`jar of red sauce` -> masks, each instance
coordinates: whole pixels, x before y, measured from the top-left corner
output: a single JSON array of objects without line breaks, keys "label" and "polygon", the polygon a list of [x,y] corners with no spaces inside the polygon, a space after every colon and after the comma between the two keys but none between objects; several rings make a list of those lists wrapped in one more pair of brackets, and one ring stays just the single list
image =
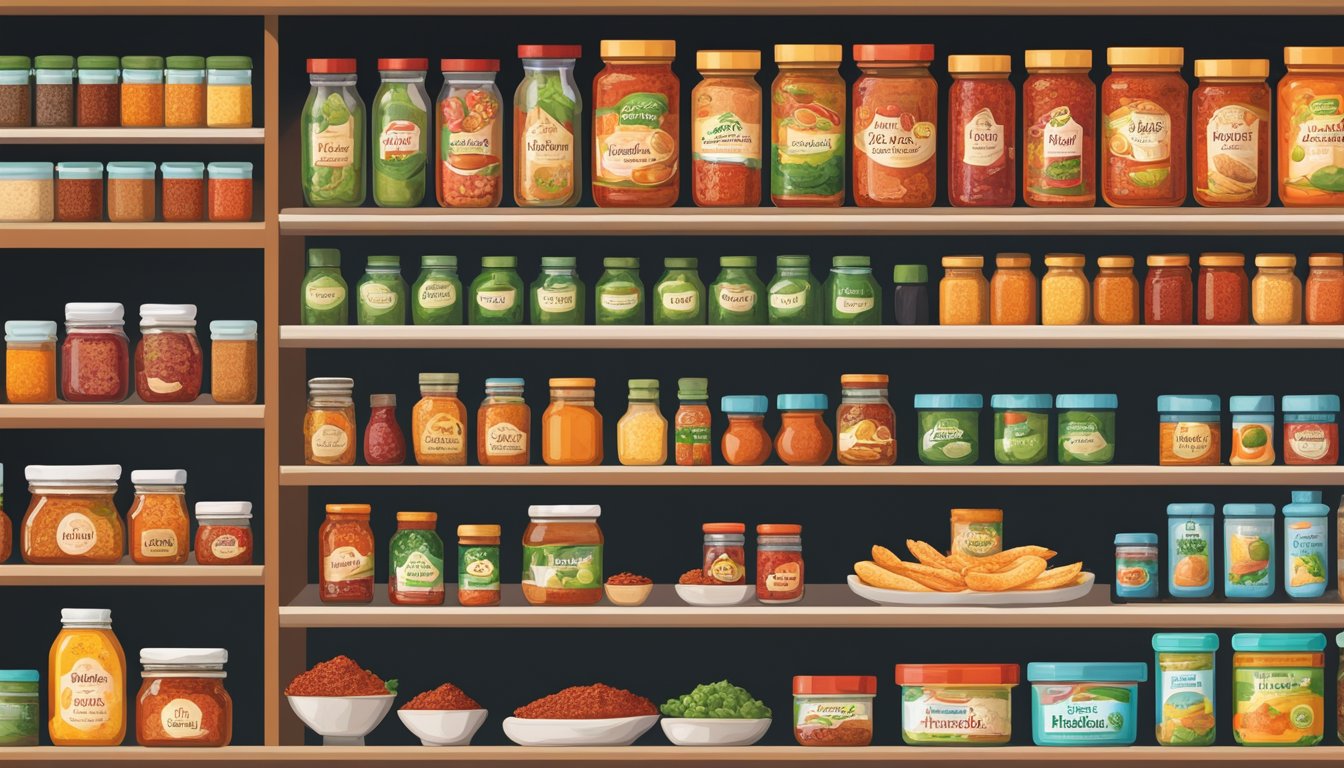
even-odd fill
[{"label": "jar of red sauce", "polygon": [[1147,256],[1148,271],[1144,285],[1145,324],[1170,325],[1184,325],[1192,323],[1192,298],[1193,290],[1189,256],[1184,254],[1165,254]]},{"label": "jar of red sauce", "polygon": [[937,185],[937,154],[938,86],[928,69],[934,57],[934,46],[927,44],[893,45],[865,45],[853,45],[853,56],[862,73],[853,86],[853,179],[855,203],[861,207],[929,207],[934,204]]},{"label": "jar of red sauce", "polygon": [[775,441],[775,450],[781,460],[790,465],[821,465],[827,463],[833,448],[833,436],[824,419],[824,413],[828,407],[827,397],[823,394],[782,394],[777,397],[777,407],[781,413],[781,425]]},{"label": "jar of red sauce", "polygon": [[755,207],[760,205],[762,189],[761,167],[762,153],[761,117],[762,113],[762,89],[755,79],[761,64],[761,52],[752,50],[702,50],[697,52],[697,67],[703,78],[692,90],[693,126],[692,192],[695,205],[702,207]]},{"label": "jar of red sauce", "polygon": [[1096,201],[1095,165],[1096,89],[1089,75],[1092,64],[1092,50],[1026,50],[1025,65],[1030,74],[1023,86],[1023,116],[1025,151],[1023,157],[1023,197],[1027,205],[1035,207],[1093,207]]},{"label": "jar of red sauce", "polygon": [[1304,319],[1307,324],[1344,324],[1344,254],[1336,253],[1312,253],[1308,259],[1310,270],[1305,284],[1304,305]]},{"label": "jar of red sauce", "polygon": [[1283,51],[1287,72],[1277,83],[1278,187],[1279,197],[1284,207],[1344,207],[1344,188],[1340,184],[1338,152],[1344,137],[1344,104],[1338,96],[1344,92],[1344,46],[1286,46]]},{"label": "jar of red sauce", "polygon": [[1284,462],[1289,465],[1336,465],[1339,461],[1339,442],[1338,423],[1341,399],[1338,395],[1328,394],[1324,395],[1292,395],[1282,397],[1281,404],[1284,426]]},{"label": "jar of red sauce", "polygon": [[708,523],[701,526],[704,535],[703,550],[703,567],[705,575],[717,584],[724,585],[746,584],[745,556],[745,525],[741,523]]},{"label": "jar of red sauce", "polygon": [[144,304],[140,306],[141,324],[141,338],[136,348],[135,372],[136,392],[140,399],[148,403],[193,402],[199,397],[203,375],[203,355],[196,333],[196,306],[189,304]]},{"label": "jar of red sauce", "polygon": [[790,524],[763,524],[756,527],[757,547],[756,596],[760,602],[772,604],[782,604],[800,601],[804,593],[804,572],[801,536],[802,526]]},{"label": "jar of red sauce", "polygon": [[223,684],[228,654],[224,648],[143,648],[140,653],[143,681],[136,700],[136,743],[143,747],[224,747],[230,743],[232,732],[232,701]]},{"label": "jar of red sauce", "polygon": [[1194,70],[1199,83],[1192,96],[1193,194],[1196,202],[1205,207],[1263,207],[1269,204],[1272,182],[1270,163],[1272,125],[1270,118],[1272,95],[1266,82],[1270,63],[1264,59],[1196,59]]},{"label": "jar of red sauce", "polygon": [[69,303],[65,305],[66,336],[61,346],[61,398],[68,402],[91,403],[116,403],[128,398],[130,382],[130,359],[128,338],[124,330],[124,307],[118,303]]},{"label": "jar of red sauce", "polygon": [[319,596],[323,603],[367,603],[372,601],[374,584],[374,539],[369,523],[371,508],[368,504],[327,504],[326,517],[319,530],[319,553],[320,561]]},{"label": "jar of red sauce", "polygon": [[1101,107],[1104,135],[1101,193],[1109,205],[1119,207],[1174,207],[1184,204],[1187,187],[1187,151],[1188,87],[1180,72],[1184,53],[1180,47],[1113,47],[1107,49],[1107,60],[1113,72],[1102,82]]},{"label": "jar of red sauce", "polygon": [[605,65],[595,78],[593,87],[594,115],[593,198],[598,207],[670,207],[677,202],[679,191],[679,119],[680,85],[670,66],[675,57],[675,40],[601,40],[600,53]]},{"label": "jar of red sauce", "polygon": [[370,397],[371,411],[364,438],[363,450],[365,461],[370,465],[400,465],[406,460],[406,441],[396,416],[396,394],[375,394]]},{"label": "jar of red sauce", "polygon": [[954,81],[949,94],[948,120],[949,124],[948,192],[952,206],[1012,206],[1016,198],[1016,156],[1015,152],[1016,90],[1008,78],[1011,70],[1011,57],[1006,55],[954,55],[948,57],[948,69]]},{"label": "jar of red sauce", "polygon": [[763,425],[764,415],[768,407],[767,397],[756,395],[736,395],[721,397],[721,410],[728,419],[728,424],[721,441],[721,449],[726,463],[735,466],[755,466],[763,464],[769,459],[772,451],[772,440]]},{"label": "jar of red sauce", "polygon": [[221,502],[198,502],[195,506],[195,514],[198,526],[195,538],[194,548],[196,563],[202,565],[252,565],[254,545],[250,526],[252,503],[244,501],[225,501]]},{"label": "jar of red sauce", "polygon": [[1245,272],[1245,255],[1234,253],[1204,253],[1199,258],[1197,324],[1222,325],[1236,325],[1249,323],[1249,278]]}]

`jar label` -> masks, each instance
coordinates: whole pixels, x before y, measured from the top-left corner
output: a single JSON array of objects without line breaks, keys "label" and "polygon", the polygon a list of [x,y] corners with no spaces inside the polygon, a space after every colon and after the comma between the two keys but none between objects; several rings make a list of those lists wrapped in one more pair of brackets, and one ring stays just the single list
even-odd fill
[{"label": "jar label", "polygon": [[863,297],[837,296],[835,300],[835,309],[838,314],[860,314],[872,310],[875,305],[875,297]]},{"label": "jar label", "polygon": [[[1181,661],[1196,655],[1159,653],[1158,658],[1159,673],[1158,684],[1161,711],[1158,715],[1158,741],[1163,744],[1192,745],[1211,743],[1215,725],[1213,696],[1214,684],[1213,655],[1207,653],[1207,661]],[[1190,665],[1202,668],[1191,669]]]},{"label": "jar label", "polygon": [[141,532],[140,554],[145,557],[154,557],[159,558],[176,557],[178,553],[178,543],[176,533],[170,529],[151,529]]},{"label": "jar label", "polygon": [[205,730],[202,726],[202,712],[200,708],[194,701],[184,698],[177,698],[168,702],[160,712],[160,722],[163,729],[169,738],[178,739],[198,738],[205,734]]},{"label": "jar label", "polygon": [[820,130],[801,130],[791,125],[781,124],[779,128],[780,138],[778,144],[779,153],[786,156],[804,156],[834,152],[843,143],[843,132],[824,132]]},{"label": "jar label", "polygon": [[964,125],[963,163],[973,166],[984,167],[996,164],[1003,158],[1005,150],[1005,127],[999,123],[990,109],[986,106],[970,118]]},{"label": "jar label", "polygon": [[501,422],[490,427],[486,433],[486,454],[490,456],[510,456],[525,455],[528,450],[528,433],[511,423]]},{"label": "jar label", "polygon": [[222,534],[214,539],[211,543],[211,553],[216,559],[225,560],[234,558],[243,553],[244,550],[238,537],[232,534]]},{"label": "jar label", "polygon": [[641,296],[636,292],[603,292],[599,298],[600,305],[603,309],[615,312],[627,312],[637,307]]},{"label": "jar label", "polygon": [[758,116],[744,118],[731,111],[726,111],[717,115],[696,119],[693,133],[695,158],[712,162],[732,162],[745,164],[751,167],[759,167],[762,153],[761,125]]},{"label": "jar label", "polygon": [[56,542],[59,549],[67,555],[83,555],[93,548],[97,542],[97,532],[91,519],[83,513],[73,512],[64,516],[58,525],[56,533]]},{"label": "jar label", "polygon": [[[1239,654],[1233,673],[1234,728],[1239,742],[1248,744],[1285,746],[1316,743],[1323,734],[1326,720],[1324,702],[1325,678],[1319,658],[1313,660],[1311,653],[1275,653],[1271,654]],[[1271,665],[1278,668],[1268,669],[1262,668]]]},{"label": "jar label", "polygon": [[329,582],[354,581],[373,578],[374,568],[372,553],[366,556],[362,554],[353,546],[344,546],[334,549],[323,561],[323,580]]},{"label": "jar label", "polygon": [[1226,587],[1252,587],[1271,585],[1274,542],[1272,521],[1268,526],[1249,522],[1245,523],[1228,523],[1225,527],[1227,558]]},{"label": "jar label", "polygon": [[577,305],[577,288],[572,285],[565,288],[557,289],[538,288],[536,295],[538,310],[545,312],[566,312],[574,310]]},{"label": "jar label", "polygon": [[1264,120],[1253,107],[1241,104],[1232,104],[1220,108],[1211,115],[1206,126],[1207,168],[1209,189],[1222,195],[1245,196],[1254,192],[1258,177],[1259,134]]},{"label": "jar label", "polygon": [[952,550],[953,554],[963,554],[970,557],[984,557],[1002,552],[1003,534],[1003,522],[982,522],[966,523],[954,522],[952,526],[953,530]]},{"label": "jar label", "polygon": [[400,592],[427,592],[443,589],[443,563],[441,559],[418,550],[412,552],[402,561],[395,564],[396,590]]},{"label": "jar label", "polygon": [[315,429],[310,441],[312,456],[319,459],[335,459],[344,455],[348,450],[350,437],[346,431],[334,425],[325,424]]},{"label": "jar label", "polygon": [[459,546],[458,569],[458,590],[483,590],[498,591],[500,587],[499,550],[498,546]]},{"label": "jar label", "polygon": [[457,303],[457,287],[453,282],[444,280],[427,280],[420,286],[417,296],[418,305],[425,309],[442,309],[451,307]]},{"label": "jar label", "polygon": [[305,302],[308,308],[316,310],[323,310],[335,307],[346,300],[346,289],[331,278],[324,277],[315,280],[307,285],[305,293]]},{"label": "jar label", "polygon": [[1285,431],[1288,442],[1288,449],[1303,459],[1315,461],[1324,458],[1330,449],[1330,442],[1325,429],[1319,425],[1309,425],[1290,425]]},{"label": "jar label", "polygon": [[1173,587],[1190,588],[1201,588],[1208,585],[1212,577],[1209,558],[1211,551],[1212,532],[1207,524],[1192,519],[1178,522],[1171,527],[1169,544],[1171,555],[1171,583]]},{"label": "jar label", "polygon": [[1049,110],[1042,132],[1038,176],[1045,191],[1077,188],[1082,182],[1082,164],[1084,136],[1084,129],[1072,116],[1068,106],[1062,105]]},{"label": "jar label", "polygon": [[500,312],[511,310],[515,303],[516,291],[512,288],[500,290],[482,290],[476,292],[476,303],[481,309],[489,311]]},{"label": "jar label", "polygon": [[[493,144],[494,125],[489,123],[477,131],[444,131],[447,136],[445,156],[458,155],[484,155],[495,156],[497,151]],[[484,169],[457,168],[452,162],[445,162],[443,167],[465,175],[475,175]],[[498,162],[485,166],[485,168],[497,168]],[[466,125],[470,116],[462,121],[462,126]]]},{"label": "jar label", "polygon": [[73,664],[70,670],[59,678],[58,689],[60,718],[64,723],[82,731],[90,731],[103,727],[112,721],[112,700],[114,693],[114,678],[96,658],[82,657]]},{"label": "jar label", "polygon": [[798,563],[783,563],[765,577],[765,587],[767,592],[773,592],[790,593],[799,591],[802,586],[802,576],[801,569]]},{"label": "jar label", "polygon": [[459,455],[464,452],[463,425],[454,414],[444,412],[433,414],[423,426],[418,437],[418,455],[440,456]]},{"label": "jar label", "polygon": [[663,128],[663,122],[670,111],[668,97],[661,93],[638,92],[627,95],[613,106],[599,108],[594,111],[596,158],[594,182],[603,185],[629,187],[661,186],[676,181],[677,138]]},{"label": "jar label", "polygon": [[420,152],[421,138],[421,128],[417,123],[411,120],[390,120],[382,127],[379,137],[379,145],[378,160],[403,160]]},{"label": "jar label", "polygon": [[602,589],[602,546],[596,545],[558,546],[545,545],[541,546],[524,546],[522,583],[549,589]]},{"label": "jar label", "polygon": [[393,309],[397,303],[397,293],[385,284],[376,282],[367,282],[359,287],[360,300],[367,308],[381,312]]},{"label": "jar label", "polygon": [[934,157],[936,150],[935,125],[930,122],[916,122],[913,115],[902,112],[896,106],[884,106],[877,109],[868,127],[855,135],[855,146],[872,161],[882,166],[894,168],[908,168],[918,166]]},{"label": "jar label", "polygon": [[1061,423],[1060,427],[1061,433],[1060,450],[1074,456],[1086,457],[1104,450],[1108,447],[1108,443],[1096,424],[1089,421],[1070,421]]},{"label": "jar label", "polygon": [[[1090,684],[1068,685],[1048,685],[1038,684],[1033,687],[1033,698],[1037,711],[1035,721],[1042,733],[1053,735],[1078,735],[1117,736],[1128,726],[1132,728],[1136,709],[1132,690],[1117,685],[1095,686]],[[1088,692],[1095,688],[1100,694],[1104,689],[1104,698]]]},{"label": "jar label", "polygon": [[960,696],[955,689],[942,695],[937,689],[918,686],[902,686],[902,728],[908,734],[919,736],[955,736],[965,738],[996,736],[1008,737],[1011,732],[1011,701],[1006,690],[999,696]]},{"label": "jar label", "polygon": [[726,311],[737,313],[746,313],[752,311],[757,301],[757,294],[754,288],[749,284],[733,284],[726,283],[718,285],[717,298],[719,307]]},{"label": "jar label", "polygon": [[698,308],[699,292],[694,290],[662,292],[662,305],[664,310],[672,312],[696,312]]},{"label": "jar label", "polygon": [[1111,155],[1140,162],[1157,162],[1169,159],[1172,136],[1172,120],[1168,112],[1154,102],[1147,100],[1140,100],[1112,112],[1109,116],[1110,138],[1108,142],[1108,151]]},{"label": "jar label", "polygon": [[319,123],[313,123],[311,138],[311,154],[312,164],[317,167],[348,168],[354,166],[356,151],[354,136],[354,121],[348,119],[343,123],[327,126],[324,130]]},{"label": "jar label", "polygon": [[681,445],[710,445],[711,427],[707,425],[698,425],[696,426],[678,426],[674,432],[674,444]]},{"label": "jar label", "polygon": [[536,201],[566,199],[572,192],[574,181],[574,134],[542,107],[538,106],[524,114],[523,150],[519,159],[520,166],[518,170],[520,191],[525,199]]},{"label": "jar label", "polygon": [[[790,293],[770,293],[770,307],[777,310],[786,311],[796,310],[800,309],[806,305],[807,290]],[[838,305],[839,299],[836,300]]]},{"label": "jar label", "polygon": [[[1339,158],[1339,153],[1344,150],[1344,94],[1317,94],[1306,106],[1307,119],[1300,119],[1294,144],[1286,157],[1288,179],[1291,184],[1319,188],[1321,184],[1315,177],[1318,172],[1328,168],[1337,168],[1344,164]],[[1336,175],[1328,172],[1323,175],[1333,179]],[[1330,186],[1334,192],[1338,187]]]},{"label": "jar label", "polygon": [[1150,590],[1156,591],[1157,560],[1152,557],[1142,557],[1122,554],[1116,556],[1116,593],[1125,596],[1139,595]]},{"label": "jar label", "polygon": [[795,699],[794,724],[796,729],[804,733],[815,730],[830,730],[839,728],[847,722],[865,722],[871,720],[871,709],[868,701],[834,702],[819,700]]},{"label": "jar label", "polygon": [[1213,446],[1213,436],[1211,428],[1207,423],[1199,422],[1177,422],[1172,435],[1172,452],[1179,458],[1192,461],[1197,460],[1207,455]]},{"label": "jar label", "polygon": [[707,570],[709,576],[716,581],[728,584],[736,584],[745,577],[745,569],[744,565],[735,561],[727,552],[718,555],[716,559],[711,562]]},{"label": "jar label", "polygon": [[[1294,519],[1285,524],[1287,568],[1287,587],[1298,588],[1325,582],[1328,558],[1327,535],[1324,523],[1303,519]],[[1325,517],[1316,519],[1324,522]]]}]

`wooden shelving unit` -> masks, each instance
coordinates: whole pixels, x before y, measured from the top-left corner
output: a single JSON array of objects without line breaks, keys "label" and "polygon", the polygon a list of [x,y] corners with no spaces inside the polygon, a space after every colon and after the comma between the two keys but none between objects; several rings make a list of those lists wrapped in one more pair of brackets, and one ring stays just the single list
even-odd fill
[{"label": "wooden shelving unit", "polygon": [[127,556],[121,563],[112,565],[46,565],[8,564],[0,565],[0,586],[40,587],[49,586],[262,586],[264,582],[264,565],[236,566],[201,565],[196,563],[194,555],[184,565],[141,565],[133,563]]},{"label": "wooden shelving unit", "polygon": [[0,404],[0,429],[203,429],[228,428],[259,429],[264,426],[265,405],[220,405],[205,397],[194,403],[166,404],[150,404],[137,401],[113,404],[54,403],[33,405],[15,404]]},{"label": "wooden shelving unit", "polygon": [[174,223],[170,222],[114,223],[109,222],[83,223],[54,222],[50,223],[0,223],[0,247],[12,249],[259,249],[265,246],[266,225],[261,222],[239,223]]},{"label": "wooden shelving unit", "polygon": [[0,128],[0,144],[48,145],[115,145],[170,144],[212,145],[258,145],[264,142],[264,128],[237,129],[185,128],[35,128]]}]

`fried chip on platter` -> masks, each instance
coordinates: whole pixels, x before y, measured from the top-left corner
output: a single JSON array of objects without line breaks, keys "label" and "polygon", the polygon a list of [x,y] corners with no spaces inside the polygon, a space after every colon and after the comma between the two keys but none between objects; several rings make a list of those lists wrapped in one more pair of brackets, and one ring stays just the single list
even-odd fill
[{"label": "fried chip on platter", "polygon": [[933,590],[914,580],[891,571],[871,561],[855,562],[854,571],[861,581],[870,586],[878,588],[914,592],[929,592]]},{"label": "fried chip on platter", "polygon": [[1068,565],[1048,569],[1034,580],[1017,588],[1021,590],[1037,591],[1062,588],[1072,586],[1078,579],[1083,565],[1082,561]]},{"label": "fried chip on platter", "polygon": [[994,573],[968,572],[965,576],[966,585],[973,590],[985,592],[1000,592],[1010,590],[1032,581],[1044,572],[1047,564],[1045,558],[1029,555],[1018,558],[1010,567]]},{"label": "fried chip on platter", "polygon": [[958,562],[944,555],[926,542],[906,539],[906,545],[911,554],[921,563],[928,566],[949,570],[960,573],[962,567]]},{"label": "fried chip on platter", "polygon": [[1056,552],[1044,547],[1029,545],[1014,548],[981,558],[967,568],[965,572],[994,573],[1004,571],[1016,564],[1019,559],[1028,556],[1048,560],[1056,556]]},{"label": "fried chip on platter", "polygon": [[878,545],[874,545],[871,551],[872,559],[877,565],[894,573],[898,572],[898,566],[904,562],[895,553],[888,549]]},{"label": "fried chip on platter", "polygon": [[899,573],[937,591],[950,592],[957,592],[965,590],[966,585],[962,577],[954,571],[928,566],[918,563],[901,562],[895,570]]}]

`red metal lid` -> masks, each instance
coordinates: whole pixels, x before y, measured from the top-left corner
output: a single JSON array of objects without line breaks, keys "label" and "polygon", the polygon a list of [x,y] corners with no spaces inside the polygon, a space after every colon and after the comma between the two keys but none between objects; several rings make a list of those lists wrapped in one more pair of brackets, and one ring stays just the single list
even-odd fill
[{"label": "red metal lid", "polygon": [[898,664],[895,668],[895,682],[900,685],[1015,685],[1020,681],[1020,667],[1016,664]]},{"label": "red metal lid", "polygon": [[499,72],[500,64],[498,59],[441,59],[440,66],[440,72]]},{"label": "red metal lid", "polygon": [[793,694],[798,695],[841,695],[845,694],[876,695],[877,681],[876,676],[794,676],[793,681]]},{"label": "red metal lid", "polygon": [[856,62],[895,61],[916,61],[931,62],[934,57],[934,46],[930,44],[855,44],[852,49],[853,56]]},{"label": "red metal lid", "polygon": [[759,535],[801,535],[803,526],[795,524],[761,524],[756,527],[756,533]]},{"label": "red metal lid", "polygon": [[352,58],[335,58],[331,59],[307,59],[307,72],[311,74],[352,74],[356,72],[357,61]]},{"label": "red metal lid", "polygon": [[428,58],[380,58],[377,63],[379,71],[424,71],[429,69],[429,62]]},{"label": "red metal lid", "polygon": [[737,534],[741,534],[745,533],[745,524],[739,523],[707,523],[702,526],[703,533]]},{"label": "red metal lid", "polygon": [[522,59],[579,59],[582,55],[582,45],[558,45],[536,44],[527,44],[517,46],[517,56]]}]

